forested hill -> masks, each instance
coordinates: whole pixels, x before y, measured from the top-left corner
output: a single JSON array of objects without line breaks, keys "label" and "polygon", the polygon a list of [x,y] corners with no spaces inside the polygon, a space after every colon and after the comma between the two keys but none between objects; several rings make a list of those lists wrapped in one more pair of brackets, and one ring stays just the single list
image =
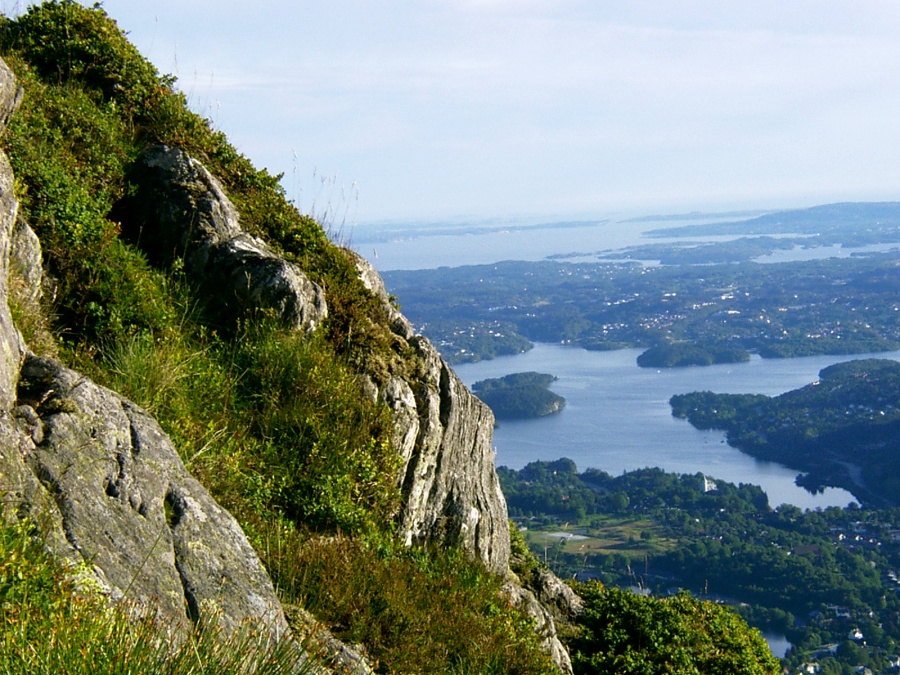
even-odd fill
[{"label": "forested hill", "polygon": [[731,234],[745,235],[750,234],[800,234],[831,240],[833,235],[839,235],[844,243],[884,241],[886,237],[895,241],[900,230],[900,202],[847,202],[815,206],[809,208],[778,211],[761,215],[751,219],[667,228],[649,231],[648,235],[665,237],[680,236],[697,236]]},{"label": "forested hill", "polygon": [[813,489],[825,486],[842,487],[853,493],[860,503],[872,506],[895,506],[900,485],[900,362],[883,359],[864,359],[837,364],[821,370],[819,380],[799,389],[775,397],[697,392],[671,397],[672,415],[687,418],[695,427],[727,429],[729,443],[758,458],[775,461],[808,473],[802,478],[804,485]]}]

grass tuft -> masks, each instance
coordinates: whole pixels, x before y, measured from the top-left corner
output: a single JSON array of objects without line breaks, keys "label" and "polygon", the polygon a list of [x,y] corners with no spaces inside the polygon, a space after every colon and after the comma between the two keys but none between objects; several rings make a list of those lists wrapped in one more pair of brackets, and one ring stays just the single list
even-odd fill
[{"label": "grass tuft", "polygon": [[183,639],[173,640],[168,628],[148,616],[132,612],[124,605],[112,606],[88,584],[80,584],[42,549],[26,524],[0,525],[0,672],[26,675],[54,675],[58,673],[102,675],[135,673],[248,675],[252,673],[310,673],[312,666],[294,644],[287,640],[272,643],[262,634],[247,626],[229,635],[222,633],[214,623],[188,633]]}]

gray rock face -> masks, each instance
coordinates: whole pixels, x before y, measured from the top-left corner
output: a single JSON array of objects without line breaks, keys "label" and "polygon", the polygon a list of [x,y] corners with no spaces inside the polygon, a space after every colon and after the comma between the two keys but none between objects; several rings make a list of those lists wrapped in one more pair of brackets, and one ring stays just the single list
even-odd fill
[{"label": "gray rock face", "polygon": [[89,563],[113,599],[134,599],[142,606],[153,607],[173,625],[186,625],[217,613],[224,629],[233,629],[248,619],[270,628],[276,637],[286,630],[286,622],[270,579],[233,517],[220,507],[186,470],[168,438],[146,412],[121,397],[56,362],[29,355],[23,365],[18,389],[19,404],[15,411],[20,427],[35,443],[24,459],[29,470],[55,502],[54,516],[69,548],[68,557]]},{"label": "gray rock face", "polygon": [[262,241],[249,235],[240,228],[236,209],[227,197],[218,181],[198,162],[181,150],[164,146],[156,146],[149,149],[138,163],[132,177],[138,187],[138,193],[132,200],[132,210],[140,246],[159,263],[167,264],[176,259],[183,260],[185,271],[191,279],[209,291],[211,298],[230,316],[239,316],[249,309],[272,309],[291,327],[308,332],[314,329],[328,316],[323,290],[307,278],[298,267],[278,256]]},{"label": "gray rock face", "polygon": [[[15,400],[15,384],[24,350],[24,344],[12,320],[7,303],[8,291],[9,257],[13,225],[16,221],[18,210],[18,203],[14,195],[14,179],[8,159],[4,153],[0,152],[0,410],[10,410]],[[4,131],[9,119],[18,107],[22,97],[22,91],[16,84],[14,76],[4,62],[0,61],[0,135]]]},{"label": "gray rock face", "polygon": [[[4,491],[3,516],[29,520],[39,526],[47,548],[74,567],[89,571],[110,599],[131,601],[140,611],[153,611],[176,638],[197,622],[216,617],[217,625],[226,632],[245,625],[272,640],[286,636],[288,628],[282,608],[269,577],[236,521],[189,475],[166,435],[148,414],[125,399],[52,360],[27,355],[19,382],[19,403],[13,411],[0,414],[0,485]],[[327,634],[315,634],[314,643],[330,666],[315,666],[309,672],[369,675],[372,671],[359,654]]]},{"label": "gray rock face", "polygon": [[556,626],[552,615],[537,599],[533,592],[509,580],[504,586],[503,589],[512,604],[525,612],[535,620],[535,628],[542,639],[542,645],[562,674],[571,675],[573,671],[570,655],[557,636]]},{"label": "gray rock face", "polygon": [[0,59],[0,135],[8,124],[9,120],[18,108],[22,100],[24,92],[22,88],[18,85],[12,72],[4,62]]},{"label": "gray rock face", "polygon": [[491,571],[506,574],[509,561],[509,536],[506,504],[496,475],[492,443],[494,418],[489,408],[473,396],[425,338],[413,338],[410,342],[425,364],[424,377],[412,383],[419,419],[415,448],[404,468],[403,489],[405,504],[399,528],[408,541],[441,541],[460,544],[480,557]]},{"label": "gray rock face", "polygon": [[408,543],[429,541],[459,544],[479,557],[489,569],[499,574],[507,574],[510,552],[507,508],[495,470],[495,455],[492,448],[494,418],[491,410],[469,391],[426,338],[416,335],[407,319],[391,305],[381,277],[365,260],[357,256],[356,263],[360,277],[370,290],[381,298],[388,311],[393,332],[413,348],[422,366],[416,378],[394,377],[378,394],[394,410],[395,440],[404,460],[401,477],[405,505],[400,518],[400,532]]},{"label": "gray rock face", "polygon": [[5,224],[0,235],[0,311],[0,409],[8,410],[12,408],[15,400],[15,385],[22,357],[25,350],[24,343],[12,320],[7,301],[8,291],[9,257],[12,227],[16,220],[18,203],[13,194],[13,175],[6,155],[0,152],[0,224]]},{"label": "gray rock face", "polygon": [[22,218],[17,218],[11,237],[10,256],[10,271],[15,273],[22,286],[18,291],[20,300],[27,305],[37,308],[43,294],[42,281],[42,250],[38,237],[26,222]]}]

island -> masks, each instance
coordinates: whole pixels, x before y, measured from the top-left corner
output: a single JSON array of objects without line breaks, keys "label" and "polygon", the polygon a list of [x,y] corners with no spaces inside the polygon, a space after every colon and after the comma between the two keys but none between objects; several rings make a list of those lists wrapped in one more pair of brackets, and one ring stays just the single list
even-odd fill
[{"label": "island", "polygon": [[746,350],[737,347],[721,346],[707,346],[699,345],[689,342],[664,342],[648,349],[637,357],[637,365],[646,368],[667,368],[745,362],[750,360],[750,353]]},{"label": "island", "polygon": [[472,390],[481,400],[489,406],[498,420],[522,419],[537,418],[557,413],[565,407],[565,399],[549,390],[549,385],[558,379],[553,375],[534,372],[512,373],[500,378],[486,379],[472,384]]}]

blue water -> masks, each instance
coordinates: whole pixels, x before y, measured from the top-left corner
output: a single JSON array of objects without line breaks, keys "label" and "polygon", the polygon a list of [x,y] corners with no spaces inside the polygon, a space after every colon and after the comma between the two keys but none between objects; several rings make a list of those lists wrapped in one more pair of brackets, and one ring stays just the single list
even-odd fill
[{"label": "blue water", "polygon": [[[833,488],[815,496],[794,484],[797,472],[775,463],[758,461],[725,444],[723,432],[695,430],[688,422],[672,418],[668,401],[673,394],[707,389],[720,393],[757,393],[776,395],[816,380],[820,369],[835,362],[864,357],[813,357],[778,360],[753,359],[748,363],[664,370],[640,369],[634,361],[640,350],[597,352],[555,345],[540,345],[526,354],[454,368],[467,385],[482,379],[523,371],[549,372],[560,378],[551,389],[568,399],[566,408],[558,415],[542,419],[503,423],[494,433],[498,464],[519,468],[532,461],[570,457],[582,470],[593,466],[614,475],[630,470],[658,466],[668,471],[692,474],[699,472],[731,482],[761,485],[773,507],[786,502],[805,508],[844,506],[853,500],[851,493]],[[441,224],[441,234],[430,234],[427,227],[411,227],[407,235],[398,227],[386,241],[376,227],[359,226],[352,235],[350,245],[382,271],[493,263],[499,260],[542,260],[552,255],[577,255],[569,260],[593,260],[598,251],[611,251],[648,242],[684,241],[645,237],[644,231],[690,223],[686,221],[619,222],[598,219],[595,223],[566,227],[535,227],[535,223]],[[773,261],[846,255],[838,246],[776,252]],[[729,219],[713,216],[689,222],[720,221]],[[873,356],[900,359],[900,352]],[[709,237],[720,241],[731,237]]]},{"label": "blue water", "polygon": [[[537,261],[552,255],[574,255],[569,261],[596,261],[597,252],[608,252],[639,244],[681,241],[686,239],[646,238],[643,233],[654,228],[672,226],[672,223],[658,222],[625,223],[598,221],[591,225],[522,229],[512,222],[508,227],[486,226],[480,229],[476,226],[459,228],[459,233],[448,233],[432,236],[423,235],[421,230],[412,228],[408,236],[398,233],[387,241],[377,240],[382,232],[375,226],[358,226],[350,238],[351,247],[368,260],[380,271],[394,270],[429,269],[445,266],[488,264],[503,260]],[[715,236],[703,240],[725,240],[739,238],[736,236]]]},{"label": "blue water", "polygon": [[659,370],[639,368],[635,361],[640,349],[598,352],[557,345],[540,344],[525,354],[454,367],[465,384],[514,372],[535,371],[553,374],[560,379],[550,388],[568,400],[562,413],[540,419],[504,422],[494,431],[497,464],[519,469],[529,462],[569,457],[580,469],[597,468],[613,475],[643,467],[660,467],[667,471],[690,474],[701,473],[730,482],[761,485],[773,507],[786,502],[804,508],[845,506],[854,499],[848,491],[830,488],[815,496],[794,484],[797,472],[775,463],[757,460],[726,444],[723,431],[699,431],[683,420],[672,417],[668,401],[673,394],[709,389],[718,393],[753,393],[776,395],[817,380],[819,370],[833,363],[870,356],[900,360],[900,352],[852,356],[824,356],[771,360],[755,357],[746,363]]}]

